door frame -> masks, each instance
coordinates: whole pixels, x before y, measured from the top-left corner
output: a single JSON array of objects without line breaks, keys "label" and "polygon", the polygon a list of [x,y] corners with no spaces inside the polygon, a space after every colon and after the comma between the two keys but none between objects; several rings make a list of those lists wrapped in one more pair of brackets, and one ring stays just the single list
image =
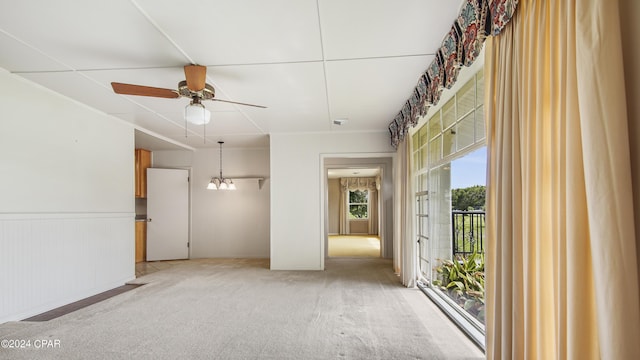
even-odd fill
[{"label": "door frame", "polygon": [[320,154],[320,188],[321,204],[320,219],[322,232],[321,237],[321,257],[320,261],[322,270],[324,269],[325,260],[328,256],[328,237],[329,233],[328,210],[328,178],[327,174],[328,170],[333,168],[366,167],[380,167],[381,171],[381,183],[378,202],[380,210],[378,216],[380,244],[381,248],[381,257],[386,258],[393,259],[394,254],[393,241],[393,208],[392,208],[394,192],[393,191],[393,163],[395,159],[395,153],[344,153],[340,154]]}]

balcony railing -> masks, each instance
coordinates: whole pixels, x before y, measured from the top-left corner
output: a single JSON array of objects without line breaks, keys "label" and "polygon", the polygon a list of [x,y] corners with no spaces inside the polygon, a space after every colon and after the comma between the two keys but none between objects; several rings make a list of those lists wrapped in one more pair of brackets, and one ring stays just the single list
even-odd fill
[{"label": "balcony railing", "polygon": [[454,259],[458,254],[465,257],[473,253],[484,253],[485,229],[485,211],[466,211],[452,210],[452,246]]}]

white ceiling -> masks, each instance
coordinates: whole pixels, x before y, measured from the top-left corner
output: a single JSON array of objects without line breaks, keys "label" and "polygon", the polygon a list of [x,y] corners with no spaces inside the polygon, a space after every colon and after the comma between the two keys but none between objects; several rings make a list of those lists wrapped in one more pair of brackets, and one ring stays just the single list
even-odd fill
[{"label": "white ceiling", "polygon": [[[387,127],[412,92],[420,75],[431,61],[458,13],[463,0],[239,0],[233,1],[211,0],[121,0],[99,1],[64,0],[55,1],[27,0],[16,1],[0,0],[0,67],[135,125],[143,131],[165,140],[153,142],[154,150],[184,145],[191,148],[215,147],[221,138],[231,147],[267,147],[269,133],[295,132],[388,131]],[[207,82],[215,87],[217,98],[268,106],[264,109],[206,101],[205,106],[212,111],[212,122],[206,128],[189,124],[186,138],[182,111],[189,99],[163,99],[113,94],[111,81],[174,89],[184,77],[183,66],[191,63],[207,65]],[[347,118],[348,122],[341,126],[332,123],[336,118]]]},{"label": "white ceiling", "polygon": [[381,172],[380,167],[370,168],[353,167],[351,168],[345,168],[327,169],[327,177],[330,179],[340,178],[355,177],[375,177],[379,176]]}]

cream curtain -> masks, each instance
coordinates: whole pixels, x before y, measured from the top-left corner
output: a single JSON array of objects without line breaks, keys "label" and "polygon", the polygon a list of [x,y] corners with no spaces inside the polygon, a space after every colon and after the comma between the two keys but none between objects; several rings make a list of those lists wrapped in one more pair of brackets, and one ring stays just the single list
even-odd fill
[{"label": "cream curtain", "polygon": [[487,232],[488,238],[486,272],[487,328],[487,359],[634,359],[640,356],[640,316],[627,123],[617,1],[603,0],[561,1],[523,0],[510,23],[498,37],[487,39],[485,52],[486,110],[488,155]]},{"label": "cream curtain", "polygon": [[375,186],[369,193],[369,227],[368,232],[370,235],[374,235],[378,234],[378,190]]},{"label": "cream curtain", "polygon": [[349,233],[347,212],[348,212],[348,188],[343,178],[340,178],[340,192],[339,215],[339,235],[346,235]]},{"label": "cream curtain", "polygon": [[417,275],[416,269],[417,245],[413,230],[413,210],[414,196],[411,179],[412,179],[411,158],[411,148],[409,136],[398,147],[396,154],[396,165],[394,181],[395,185],[394,228],[394,242],[395,246],[394,253],[400,254],[399,258],[393,257],[396,262],[394,267],[399,271],[401,280],[404,285],[408,287],[415,287]]}]

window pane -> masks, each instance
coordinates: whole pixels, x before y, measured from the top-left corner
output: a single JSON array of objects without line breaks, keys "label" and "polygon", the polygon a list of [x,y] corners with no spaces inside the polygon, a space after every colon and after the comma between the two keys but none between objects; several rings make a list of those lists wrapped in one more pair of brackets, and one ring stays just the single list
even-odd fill
[{"label": "window pane", "polygon": [[457,101],[457,118],[459,119],[475,108],[475,82],[473,78],[463,86],[456,95]]},{"label": "window pane", "polygon": [[413,167],[415,171],[416,171],[420,170],[421,166],[421,152],[419,151],[413,153]]},{"label": "window pane", "polygon": [[474,119],[474,113],[470,113],[457,124],[456,128],[457,146],[457,150],[460,150],[474,143],[474,134],[475,128]]},{"label": "window pane", "polygon": [[481,140],[485,138],[485,131],[484,110],[484,106],[479,106],[481,107],[478,107],[475,113],[475,133],[476,137],[475,140],[476,142]]},{"label": "window pane", "polygon": [[482,104],[484,104],[484,74],[482,70],[481,71],[477,73],[476,78],[477,83],[476,86],[477,87],[476,94],[476,106],[478,106]]},{"label": "window pane", "polygon": [[429,164],[433,164],[437,162],[441,159],[441,147],[442,137],[440,136],[431,141],[431,142],[429,146]]},{"label": "window pane", "polygon": [[419,191],[424,191],[428,190],[428,173],[425,172],[425,173],[420,176],[421,180],[420,184],[420,188]]},{"label": "window pane", "polygon": [[[429,207],[428,200],[428,196],[421,196],[421,200],[420,202],[421,206],[419,210],[420,212],[420,214],[428,214]],[[428,234],[426,229],[422,234],[423,234],[426,236]]]},{"label": "window pane", "polygon": [[443,128],[445,129],[449,127],[456,121],[455,106],[455,97],[454,97],[445,104],[442,109],[442,118]]},{"label": "window pane", "polygon": [[355,190],[349,192],[349,201],[350,203],[363,204],[367,204],[368,202],[368,191],[366,190]]},{"label": "window pane", "polygon": [[429,135],[430,139],[432,139],[439,135],[442,130],[442,128],[440,120],[440,112],[438,112],[429,120],[428,124],[429,128]]},{"label": "window pane", "polygon": [[443,134],[443,157],[450,155],[455,152],[455,130],[451,129],[446,131]]},{"label": "window pane", "polygon": [[418,133],[419,135],[420,142],[420,146],[423,146],[427,144],[428,140],[427,136],[428,128],[426,124],[422,126]]},{"label": "window pane", "polygon": [[[428,238],[428,230],[429,232],[428,223],[428,218],[424,217],[423,217],[421,218],[420,219],[420,227],[419,229],[422,235]],[[421,241],[423,240],[422,238]]]},{"label": "window pane", "polygon": [[428,146],[425,145],[421,150],[421,157],[422,163],[420,169],[424,169],[428,168],[428,160],[429,162],[428,154],[429,150]]},{"label": "window pane", "polygon": [[350,216],[348,217],[352,218],[359,219],[364,219],[368,218],[367,205],[350,205],[349,208]]},{"label": "window pane", "polygon": [[412,151],[415,152],[420,146],[419,140],[420,140],[418,131],[412,136]]}]

